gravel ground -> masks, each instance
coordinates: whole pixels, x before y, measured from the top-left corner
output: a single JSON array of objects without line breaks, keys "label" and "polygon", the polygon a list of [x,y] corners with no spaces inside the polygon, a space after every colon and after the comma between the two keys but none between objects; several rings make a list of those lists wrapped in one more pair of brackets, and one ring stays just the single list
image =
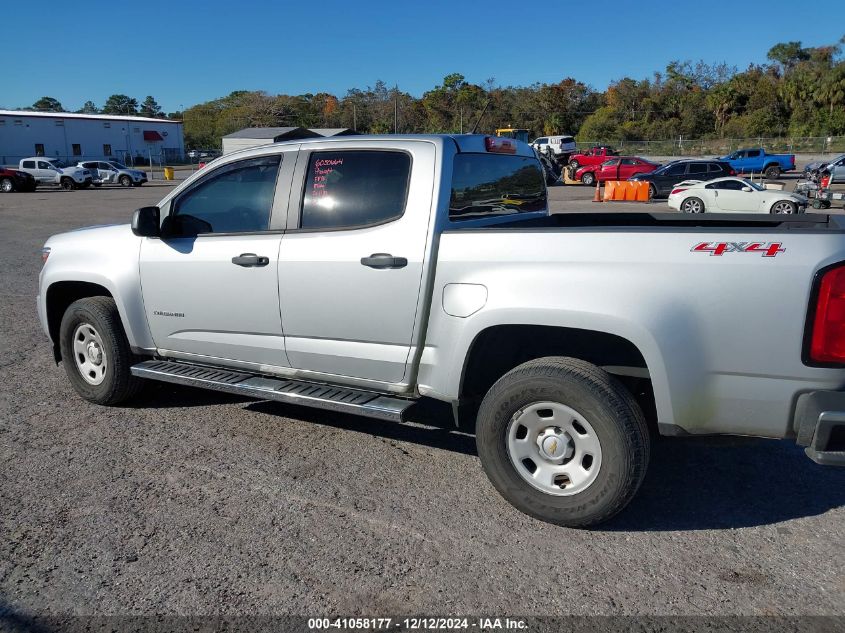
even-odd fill
[{"label": "gravel ground", "polygon": [[589,532],[546,525],[520,514],[499,497],[482,473],[471,436],[451,430],[449,417],[436,410],[418,412],[411,424],[397,425],[153,383],[133,406],[107,409],[83,402],[71,389],[61,366],[56,367],[34,312],[40,247],[48,235],[80,226],[128,220],[132,208],[155,203],[167,189],[148,187],[0,195],[0,380],[0,614],[56,614],[297,614],[301,615],[498,614],[718,614],[770,615],[845,614],[845,470],[819,468],[790,442],[721,438],[656,440],[650,472],[636,500],[616,521]]}]

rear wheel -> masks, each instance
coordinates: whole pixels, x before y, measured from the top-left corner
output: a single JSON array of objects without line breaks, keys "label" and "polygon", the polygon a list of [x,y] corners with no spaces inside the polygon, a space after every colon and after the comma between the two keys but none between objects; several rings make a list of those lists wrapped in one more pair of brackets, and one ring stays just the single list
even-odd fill
[{"label": "rear wheel", "polygon": [[783,201],[778,201],[772,206],[771,211],[772,214],[796,214],[798,211],[798,207],[794,202],[786,200],[781,200]]},{"label": "rear wheel", "polygon": [[9,193],[14,191],[14,184],[11,178],[3,178],[0,182],[0,190],[4,193]]},{"label": "rear wheel", "polygon": [[595,184],[595,176],[592,172],[588,172],[583,175],[581,180],[584,185],[591,186]]},{"label": "rear wheel", "polygon": [[580,166],[578,160],[574,159],[569,162],[569,166],[574,170],[577,170]]},{"label": "rear wheel", "polygon": [[771,179],[778,178],[781,172],[780,167],[776,165],[770,165],[764,169],[764,174],[767,179]]},{"label": "rear wheel", "polygon": [[641,410],[629,392],[615,379],[595,365],[573,358],[549,357],[528,362],[515,368],[497,381],[484,398],[479,412],[476,433],[478,453],[489,479],[506,500],[523,512],[544,521],[571,527],[586,527],[606,521],[627,505],[638,489],[646,472],[650,451],[647,427]]},{"label": "rear wheel", "polygon": [[131,352],[114,299],[99,296],[81,299],[70,305],[62,318],[59,339],[65,370],[72,385],[79,395],[91,402],[103,405],[116,405],[134,396],[142,387],[144,381],[131,375],[130,367],[139,359]]},{"label": "rear wheel", "polygon": [[98,188],[102,186],[102,183],[93,183],[93,186],[96,188]]},{"label": "rear wheel", "polygon": [[684,200],[681,205],[681,211],[688,213],[701,213],[705,212],[704,202],[699,198],[695,197],[689,197]]}]

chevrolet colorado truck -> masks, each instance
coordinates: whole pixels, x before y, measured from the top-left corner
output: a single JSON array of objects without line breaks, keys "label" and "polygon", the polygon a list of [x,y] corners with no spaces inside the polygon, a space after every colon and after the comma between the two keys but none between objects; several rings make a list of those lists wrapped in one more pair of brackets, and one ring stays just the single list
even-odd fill
[{"label": "chevrolet colorado truck", "polygon": [[51,237],[43,248],[37,308],[41,324],[78,395],[93,403],[113,406],[135,396],[148,379],[401,422],[419,400],[441,401],[457,423],[474,429],[480,461],[494,487],[511,503],[529,515],[565,526],[586,527],[607,520],[631,501],[646,473],[652,436],[720,433],[794,439],[819,464],[845,464],[845,225],[837,216],[614,213],[549,214],[543,172],[531,147],[515,140],[477,135],[396,136],[307,139],[252,148],[218,158],[165,196],[157,206],[137,209],[130,224],[83,229]]},{"label": "chevrolet colorado truck", "polygon": [[790,154],[769,154],[762,148],[739,149],[729,155],[716,159],[725,162],[739,173],[762,173],[767,179],[778,178],[782,172],[787,172],[795,170],[795,156]]}]

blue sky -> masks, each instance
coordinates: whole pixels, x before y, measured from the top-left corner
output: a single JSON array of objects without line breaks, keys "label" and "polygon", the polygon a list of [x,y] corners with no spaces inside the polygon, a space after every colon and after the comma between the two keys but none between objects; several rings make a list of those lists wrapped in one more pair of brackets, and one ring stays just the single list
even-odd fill
[{"label": "blue sky", "polygon": [[710,3],[711,10],[701,11],[703,4],[680,1],[600,2],[469,2],[432,0],[275,2],[250,0],[193,2],[189,0],[100,3],[48,2],[43,5],[12,3],[11,17],[3,31],[6,74],[0,90],[0,107],[24,107],[45,95],[58,98],[67,109],[77,109],[89,98],[101,107],[111,93],[124,93],[142,100],[149,93],[169,112],[243,89],[292,94],[326,91],[342,96],[348,88],[372,86],[379,79],[417,96],[441,82],[446,73],[459,72],[476,84],[493,77],[499,85],[526,85],[536,82],[555,83],[568,75],[600,89],[621,76],[648,77],[674,59],[727,63],[743,68],[750,62],[765,62],[766,50],[779,41],[800,40],[806,47],[834,43],[845,33],[845,3],[837,1],[811,4],[770,0],[764,2]]}]

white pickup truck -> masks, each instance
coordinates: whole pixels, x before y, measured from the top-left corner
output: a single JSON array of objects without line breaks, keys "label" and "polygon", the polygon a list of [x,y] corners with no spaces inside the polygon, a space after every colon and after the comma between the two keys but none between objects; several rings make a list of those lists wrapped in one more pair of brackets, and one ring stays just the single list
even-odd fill
[{"label": "white pickup truck", "polygon": [[89,170],[67,164],[57,159],[42,157],[32,157],[20,161],[19,169],[34,176],[37,182],[44,184],[56,184],[67,190],[86,188],[93,183],[93,175]]},{"label": "white pickup truck", "polygon": [[91,402],[110,406],[130,399],[150,379],[398,421],[422,398],[449,403],[456,422],[475,430],[479,458],[493,485],[517,508],[540,519],[577,528],[600,523],[622,509],[637,491],[649,462],[650,436],[724,433],[795,439],[817,463],[845,465],[845,225],[835,216],[817,215],[594,213],[549,215],[542,170],[530,146],[513,140],[475,135],[329,138],[274,144],[226,155],[192,176],[155,206],[137,210],[130,225],[90,228],[51,237],[44,246],[38,305],[39,318],[76,392]]}]

